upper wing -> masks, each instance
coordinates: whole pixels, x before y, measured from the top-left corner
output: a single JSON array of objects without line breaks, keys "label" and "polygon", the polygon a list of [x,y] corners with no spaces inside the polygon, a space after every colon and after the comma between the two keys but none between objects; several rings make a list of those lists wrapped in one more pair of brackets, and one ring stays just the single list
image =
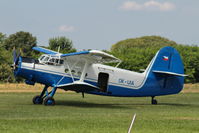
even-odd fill
[{"label": "upper wing", "polygon": [[59,53],[45,48],[39,47],[33,47],[32,49],[46,54],[50,54],[54,55],[57,54],[61,54]]},{"label": "upper wing", "polygon": [[76,60],[82,58],[80,59],[84,59],[88,60],[93,63],[101,63],[116,62],[120,62],[121,60],[115,57],[114,56],[104,52],[96,50],[93,50],[89,51],[85,51],[72,53],[64,54],[61,55],[61,58],[66,58],[72,60]]},{"label": "upper wing", "polygon": [[33,47],[33,51],[34,50],[45,53],[45,54],[54,55],[61,57],[63,59],[67,59],[67,60],[69,63],[78,60],[81,62],[85,62],[85,60],[86,60],[91,63],[104,63],[117,62],[121,62],[121,60],[115,57],[114,56],[104,52],[96,50],[85,51],[77,52],[72,53],[64,54],[50,50],[45,48],[39,47]]},{"label": "upper wing", "polygon": [[[62,84],[56,85],[56,87],[61,88],[67,90],[73,90],[79,92],[97,91],[99,91],[99,88],[88,83],[84,82],[84,77],[85,79],[87,68],[88,70],[88,65],[90,65],[93,63],[100,63],[117,62],[121,62],[121,60],[115,57],[114,56],[104,52],[96,50],[86,51],[77,52],[73,53],[63,54],[50,50],[40,47],[33,47],[33,49],[47,54],[54,55],[58,57],[66,60],[66,62],[67,66],[72,78],[73,78],[74,80],[73,75],[71,70],[75,70],[81,74],[80,79],[77,81],[72,80],[74,81],[72,83]],[[60,80],[59,82],[61,82]]]}]

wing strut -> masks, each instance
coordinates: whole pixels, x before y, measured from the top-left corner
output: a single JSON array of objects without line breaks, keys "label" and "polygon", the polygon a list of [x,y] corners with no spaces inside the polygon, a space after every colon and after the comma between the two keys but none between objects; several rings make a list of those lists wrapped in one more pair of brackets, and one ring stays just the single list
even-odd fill
[{"label": "wing strut", "polygon": [[[85,60],[85,64],[83,70],[79,81],[75,81],[71,71],[71,69],[68,63],[67,62],[66,60],[66,64],[69,70],[71,77],[74,83],[75,82],[79,82],[77,83],[81,82],[85,82],[84,81],[86,74],[86,72],[88,67],[88,63],[89,64],[87,60]],[[64,79],[65,75],[63,75],[63,77],[58,81],[56,85],[60,85],[58,84]],[[73,68],[74,66],[78,61],[72,66]]]},{"label": "wing strut", "polygon": [[[66,64],[68,68],[73,81],[74,83],[74,79],[73,76],[71,72],[71,70],[68,64],[69,63],[64,63]],[[62,78],[57,82],[56,86],[58,86],[61,81],[63,80],[66,75],[65,73]]]},{"label": "wing strut", "polygon": [[79,81],[82,82],[84,81],[86,74],[86,73],[88,66],[88,62],[89,61],[85,60],[85,64],[83,69],[82,74]]},{"label": "wing strut", "polygon": [[70,67],[67,61],[66,60],[66,64],[69,70],[71,77],[74,83],[74,78],[71,71]]}]

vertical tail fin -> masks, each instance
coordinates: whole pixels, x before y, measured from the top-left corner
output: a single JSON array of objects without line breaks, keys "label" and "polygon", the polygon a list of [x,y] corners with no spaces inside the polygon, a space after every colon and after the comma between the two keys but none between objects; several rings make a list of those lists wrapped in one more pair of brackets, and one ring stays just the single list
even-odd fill
[{"label": "vertical tail fin", "polygon": [[182,90],[184,82],[184,76],[187,76],[185,75],[184,74],[184,66],[180,56],[178,52],[175,48],[171,47],[164,47],[158,51],[156,55],[151,62],[146,71],[148,71],[150,75],[153,75],[161,87],[162,88],[172,89],[175,90],[175,94],[176,93]]},{"label": "vertical tail fin", "polygon": [[159,49],[161,50],[157,53],[156,58],[154,61],[152,68],[151,66],[151,71],[156,71],[171,73],[175,73],[181,75],[179,74],[183,75],[184,73],[184,66],[180,56],[177,50],[172,47],[165,47],[161,49]]}]

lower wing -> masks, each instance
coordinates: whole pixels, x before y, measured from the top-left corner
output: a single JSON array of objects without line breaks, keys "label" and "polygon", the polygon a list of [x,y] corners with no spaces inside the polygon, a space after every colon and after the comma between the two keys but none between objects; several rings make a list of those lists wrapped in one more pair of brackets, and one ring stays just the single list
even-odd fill
[{"label": "lower wing", "polygon": [[86,92],[93,91],[97,91],[101,90],[97,87],[85,82],[75,81],[73,83],[63,84],[58,85],[55,87],[60,88],[66,90],[70,90],[78,92]]}]

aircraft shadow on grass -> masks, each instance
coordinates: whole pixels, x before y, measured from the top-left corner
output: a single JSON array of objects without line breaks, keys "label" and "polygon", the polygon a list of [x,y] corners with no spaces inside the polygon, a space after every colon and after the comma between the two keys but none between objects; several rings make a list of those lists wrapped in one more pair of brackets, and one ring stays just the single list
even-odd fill
[{"label": "aircraft shadow on grass", "polygon": [[[151,106],[151,104],[143,103],[94,103],[82,101],[71,101],[73,100],[67,101],[60,101],[60,100],[55,103],[59,106],[70,106],[74,107],[91,108],[104,108],[119,109],[124,108],[128,109],[128,108],[130,109],[137,108],[137,106],[144,106],[142,107],[147,106]],[[199,107],[198,105],[189,104],[177,103],[161,103],[158,105],[154,105],[158,107],[159,106],[169,106],[186,107],[192,107],[196,106],[194,107]]]},{"label": "aircraft shadow on grass", "polygon": [[123,104],[107,103],[94,103],[82,101],[75,101],[69,100],[71,101],[58,101],[57,100],[56,105],[61,106],[70,106],[74,107],[89,108],[108,108],[115,109],[128,108],[132,108],[131,106],[127,107],[129,106],[124,106],[127,104]]},{"label": "aircraft shadow on grass", "polygon": [[183,103],[162,103],[158,105],[172,106],[185,107],[190,107],[188,106],[193,107],[199,107],[198,105],[191,104]]}]

